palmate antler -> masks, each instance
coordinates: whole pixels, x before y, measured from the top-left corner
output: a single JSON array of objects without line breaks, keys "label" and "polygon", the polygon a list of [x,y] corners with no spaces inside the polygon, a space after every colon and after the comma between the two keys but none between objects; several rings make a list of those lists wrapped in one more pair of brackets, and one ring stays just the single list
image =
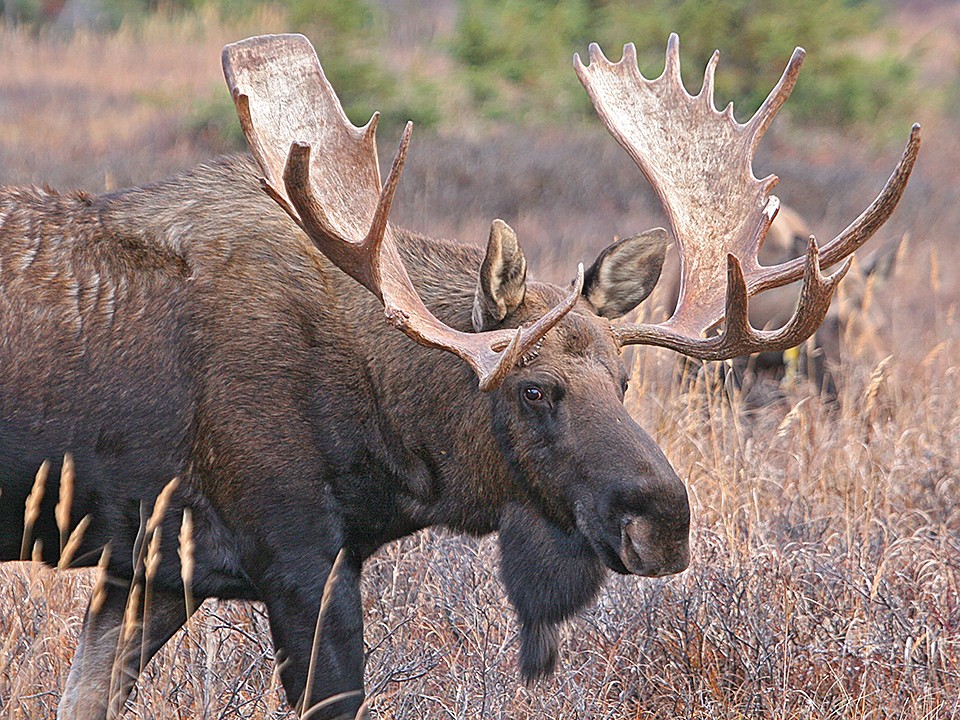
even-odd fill
[{"label": "palmate antler", "polygon": [[413,127],[408,123],[386,182],[381,185],[375,138],[378,113],[362,129],[352,125],[324,74],[312,45],[303,35],[258,36],[224,47],[223,66],[249,146],[265,175],[261,184],[331,261],[383,302],[387,319],[420,344],[449,351],[466,361],[477,374],[482,391],[496,388],[517,363],[574,306],[582,290],[583,268],[567,297],[530,327],[475,333],[460,332],[441,322],[427,309],[414,288],[401,259],[388,218]]},{"label": "palmate antler", "polygon": [[[606,127],[634,159],[659,196],[680,251],[682,285],[674,315],[662,324],[615,325],[614,332],[621,344],[647,344],[667,347],[697,359],[718,360],[755,352],[781,350],[795,346],[811,335],[824,320],[835,287],[849,267],[849,260],[834,274],[825,278],[819,269],[844,259],[864,243],[887,220],[902,195],[919,150],[920,128],[915,124],[900,161],[878,197],[847,229],[820,249],[811,237],[806,257],[769,267],[760,266],[756,256],[779,207],[779,200],[768,193],[778,181],[774,174],[759,180],[753,175],[752,161],[758,143],[795,85],[805,52],[797,47],[781,78],[757,113],[744,125],[734,120],[731,103],[722,113],[713,106],[714,73],[720,55],[716,51],[707,65],[701,90],[697,96],[688,95],[680,79],[679,40],[674,33],[668,41],[664,73],[654,81],[644,78],[638,69],[634,45],[628,44],[619,63],[608,62],[596,44],[591,44],[587,67],[575,56],[574,67]],[[799,304],[793,318],[779,330],[766,331],[754,329],[748,321],[747,298],[765,290],[795,281],[804,277]],[[704,338],[704,334],[725,319],[722,334]]]}]

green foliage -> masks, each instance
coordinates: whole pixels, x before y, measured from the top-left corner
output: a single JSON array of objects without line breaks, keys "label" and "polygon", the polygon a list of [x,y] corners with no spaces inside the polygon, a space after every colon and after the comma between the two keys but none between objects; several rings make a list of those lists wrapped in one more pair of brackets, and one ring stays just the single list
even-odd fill
[{"label": "green foliage", "polygon": [[118,29],[123,22],[135,25],[149,17],[152,13],[161,12],[173,15],[186,14],[200,9],[204,4],[203,0],[99,0],[100,11],[96,16],[101,29]]},{"label": "green foliage", "polygon": [[204,140],[211,145],[227,150],[246,150],[246,141],[239,123],[234,105],[231,97],[218,88],[206,98],[195,102],[186,123],[188,130],[194,135]]},{"label": "green foliage", "polygon": [[589,105],[569,66],[574,49],[584,55],[588,42],[596,40],[612,59],[617,59],[624,42],[636,43],[641,71],[648,77],[656,76],[662,68],[665,40],[671,31],[681,37],[684,83],[693,93],[699,89],[705,64],[716,47],[723,51],[717,78],[717,104],[736,100],[737,116],[743,119],[759,106],[797,44],[809,51],[805,69],[788,107],[795,118],[808,123],[847,126],[873,121],[881,111],[889,112],[911,80],[908,66],[887,51],[859,48],[856,40],[876,31],[883,14],[878,3],[846,0],[698,0],[589,0],[531,1],[463,0],[452,53],[464,66],[474,101],[490,115],[534,116],[548,120],[588,110]]},{"label": "green foliage", "polygon": [[34,26],[38,26],[47,20],[44,10],[44,4],[39,0],[0,0],[0,18],[10,24],[23,23]]},{"label": "green foliage", "polygon": [[398,78],[388,66],[387,59],[379,51],[383,45],[384,29],[379,6],[368,0],[291,0],[284,4],[290,28],[308,36],[316,47],[325,72],[336,89],[347,114],[355,124],[365,124],[376,110],[381,110],[381,124],[385,129],[412,120],[421,126],[433,126],[439,117],[435,90],[428,84],[416,78]]},{"label": "green foliage", "polygon": [[[573,51],[585,54],[589,42],[596,41],[613,60],[625,42],[636,42],[641,71],[650,78],[660,73],[667,34],[674,31],[681,35],[684,83],[693,93],[699,89],[705,64],[716,47],[723,51],[715,87],[718,106],[734,100],[737,117],[743,120],[756,109],[775,82],[796,44],[808,49],[807,64],[785,112],[798,122],[846,129],[882,121],[902,126],[912,95],[912,69],[889,49],[892,45],[883,34],[885,0],[663,0],[456,0],[460,15],[452,38],[425,51],[433,56],[433,80],[415,76],[408,66],[399,74],[389,63],[396,46],[385,22],[391,11],[385,0],[89,0],[99,6],[98,20],[108,27],[133,26],[156,11],[175,16],[217,11],[226,22],[256,17],[265,5],[274,17],[281,16],[287,29],[304,33],[312,40],[352,122],[364,124],[374,110],[381,109],[387,133],[409,118],[427,128],[440,122],[442,97],[445,117],[477,117],[535,124],[568,123],[577,117],[593,117],[590,103],[570,68]],[[236,143],[237,127],[229,101],[200,102],[190,126],[221,133],[228,146]],[[52,0],[0,0],[8,20],[42,25],[52,19],[44,15]],[[445,51],[450,57],[435,61]]]},{"label": "green foliage", "polygon": [[596,12],[586,0],[567,0],[559,3],[546,0],[508,0],[504,2],[489,0],[463,0],[456,36],[452,47],[454,56],[466,69],[464,76],[478,108],[489,116],[525,116],[545,113],[552,118],[586,110],[588,105],[570,70],[571,49],[581,46],[583,38],[590,36]]}]

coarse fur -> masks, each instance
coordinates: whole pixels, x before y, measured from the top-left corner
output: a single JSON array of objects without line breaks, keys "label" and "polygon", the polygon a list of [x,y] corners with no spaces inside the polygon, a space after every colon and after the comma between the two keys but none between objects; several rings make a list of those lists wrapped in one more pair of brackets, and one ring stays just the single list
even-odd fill
[{"label": "coarse fur", "polygon": [[[194,607],[185,607],[178,538],[186,508],[193,521],[192,597],[259,599],[267,606],[281,677],[291,704],[301,709],[344,692],[312,718],[354,713],[362,701],[363,655],[359,577],[364,560],[382,544],[434,524],[477,535],[500,530],[502,577],[521,624],[521,671],[529,681],[555,668],[557,625],[594,599],[607,570],[656,576],[681,571],[688,562],[689,507],[685,489],[661,452],[621,406],[627,373],[608,325],[586,296],[493,393],[480,392],[471,368],[450,354],[418,346],[386,323],[378,300],[333,266],[258,186],[259,170],[248,156],[222,158],[159,184],[97,196],[32,188],[0,190],[0,560],[17,559],[29,547],[48,564],[60,562],[63,534],[54,519],[62,457],[72,455],[76,475],[67,533],[89,518],[71,565],[95,565],[109,546],[105,582],[93,600],[60,708],[61,717],[102,718],[120,711],[141,666],[184,622]],[[527,280],[522,251],[496,226],[499,259],[487,259],[480,248],[396,231],[401,256],[426,306],[446,324],[472,332],[481,305],[505,310],[501,318],[479,312],[483,325],[512,328],[535,320],[564,296],[560,287]],[[25,543],[24,508],[43,460],[52,462],[36,523]],[[318,608],[330,567],[341,548],[348,553],[314,645]],[[156,534],[144,531],[158,496],[172,477],[180,478]],[[159,563],[144,585],[144,545],[159,540]],[[624,271],[602,272],[596,264],[587,275],[624,280]],[[650,291],[627,287],[630,308]],[[512,279],[508,284],[482,279],[481,271]],[[495,297],[496,287],[510,287],[512,298]],[[647,286],[660,270],[641,272]],[[622,251],[609,258],[649,255]],[[134,633],[121,626],[136,617]]]}]

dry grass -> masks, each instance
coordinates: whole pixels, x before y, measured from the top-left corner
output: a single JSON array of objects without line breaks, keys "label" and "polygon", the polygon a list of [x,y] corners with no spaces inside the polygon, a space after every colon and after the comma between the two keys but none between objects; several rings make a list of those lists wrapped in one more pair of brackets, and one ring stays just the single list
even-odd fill
[{"label": "dry grass", "polygon": [[[597,605],[568,626],[556,677],[527,689],[515,672],[516,626],[496,576],[496,543],[428,531],[386,547],[367,564],[364,583],[369,688],[375,713],[384,718],[960,718],[960,385],[956,323],[960,199],[954,175],[960,156],[953,123],[921,107],[926,142],[916,176],[885,236],[910,235],[910,246],[893,281],[873,299],[885,325],[856,330],[847,340],[839,406],[824,406],[802,381],[783,389],[778,403],[749,409],[736,391],[715,384],[713,367],[678,382],[675,359],[667,352],[639,350],[628,405],[689,485],[694,516],[692,565],[682,576],[660,581],[612,578]],[[213,153],[208,139],[186,133],[182,121],[192,101],[219,85],[218,48],[247,31],[208,24],[151,27],[110,38],[39,39],[4,30],[0,43],[0,182],[41,182],[94,189],[156,179]],[[659,220],[655,205],[630,164],[610,139],[590,132],[576,135],[416,139],[398,203],[400,221],[417,229],[480,241],[492,216],[502,215],[516,226],[542,274],[562,280],[579,259],[589,260],[613,234],[633,232]],[[208,602],[147,668],[126,714],[127,718],[291,717],[273,667],[266,616],[260,605]],[[66,675],[95,573],[57,572],[27,563],[0,565],[0,719],[52,716]],[[870,200],[894,162],[895,152],[781,131],[770,138],[758,165],[780,173],[785,197],[825,236],[850,220]]]}]

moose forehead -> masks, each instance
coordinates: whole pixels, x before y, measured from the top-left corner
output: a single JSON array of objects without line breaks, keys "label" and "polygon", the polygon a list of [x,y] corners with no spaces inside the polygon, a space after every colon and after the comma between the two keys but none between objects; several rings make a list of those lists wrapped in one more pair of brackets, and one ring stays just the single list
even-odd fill
[{"label": "moose forehead", "polygon": [[[578,364],[598,364],[606,370],[614,381],[619,383],[625,373],[619,347],[616,342],[609,322],[595,314],[588,302],[581,299],[570,313],[565,316],[558,325],[543,338],[542,345],[536,359],[540,361],[561,364],[568,360]],[[552,285],[537,283],[529,283],[521,312],[523,316],[528,315],[535,319],[543,314],[562,299],[565,290]],[[517,318],[521,322],[525,322],[525,318]]]}]

